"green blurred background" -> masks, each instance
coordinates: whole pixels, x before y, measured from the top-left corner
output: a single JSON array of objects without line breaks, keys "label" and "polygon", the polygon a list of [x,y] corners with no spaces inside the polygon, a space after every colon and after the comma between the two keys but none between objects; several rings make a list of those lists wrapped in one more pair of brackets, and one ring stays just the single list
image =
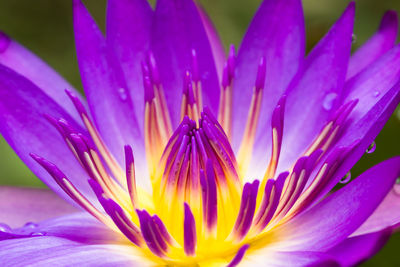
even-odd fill
[{"label": "green blurred background", "polygon": [[[33,51],[52,66],[77,88],[82,89],[75,56],[71,13],[71,0],[0,0],[0,29]],[[238,45],[251,19],[261,0],[200,0],[214,22],[226,47],[231,43]],[[349,1],[343,0],[303,0],[306,21],[307,39],[307,49],[310,50],[340,15]],[[390,8],[400,12],[400,0],[359,0],[357,4],[357,8],[355,28],[356,40],[354,48],[359,46],[377,29],[382,14]],[[398,109],[376,140],[377,148],[374,153],[365,155],[361,161],[352,169],[352,177],[355,177],[373,164],[400,153],[400,110]],[[41,187],[45,186],[24,165],[12,151],[3,139],[0,139],[0,185],[8,185]],[[382,251],[362,266],[400,266],[400,259],[397,254],[400,247],[400,234],[395,234]],[[84,1],[102,28],[104,28],[105,0],[88,0]]]}]

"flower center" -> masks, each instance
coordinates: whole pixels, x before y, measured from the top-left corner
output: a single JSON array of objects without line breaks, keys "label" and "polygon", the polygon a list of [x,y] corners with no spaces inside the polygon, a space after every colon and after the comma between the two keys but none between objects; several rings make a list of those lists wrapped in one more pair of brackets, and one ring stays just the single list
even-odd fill
[{"label": "flower center", "polygon": [[154,58],[150,52],[143,66],[145,97],[145,109],[144,128],[146,155],[153,189],[152,196],[136,186],[135,166],[132,148],[125,145],[125,171],[120,167],[103,142],[99,133],[78,98],[68,93],[88,130],[89,136],[78,132],[62,119],[47,118],[60,133],[90,178],[89,182],[105,212],[100,211],[98,205],[90,202],[55,165],[36,155],[32,155],[53,177],[66,193],[83,208],[114,231],[122,233],[148,258],[158,263],[176,265],[194,265],[217,259],[232,266],[238,263],[251,245],[272,242],[268,231],[299,213],[323,192],[323,188],[339,166],[335,163],[352,149],[340,148],[327,159],[313,178],[309,179],[323,152],[327,150],[338,134],[346,118],[355,105],[355,101],[345,104],[335,113],[309,148],[290,170],[276,175],[282,140],[285,96],[280,99],[272,114],[271,122],[272,136],[272,153],[264,177],[243,185],[243,179],[250,162],[260,110],[265,76],[265,60],[261,58],[247,121],[237,159],[230,145],[232,98],[232,87],[235,54],[232,48],[224,70],[218,121],[209,109],[202,104],[201,85],[198,73],[196,51],[192,51],[192,70],[185,73],[181,109],[181,123],[173,133],[169,114]]}]

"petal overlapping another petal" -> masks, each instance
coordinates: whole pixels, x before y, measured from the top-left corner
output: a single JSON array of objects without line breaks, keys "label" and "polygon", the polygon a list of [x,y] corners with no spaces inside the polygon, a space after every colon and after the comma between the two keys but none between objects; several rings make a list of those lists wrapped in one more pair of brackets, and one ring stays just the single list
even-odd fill
[{"label": "petal overlapping another petal", "polygon": [[373,256],[375,254],[385,245],[392,233],[391,229],[387,228],[380,231],[348,238],[339,244],[328,251],[327,253],[335,257],[340,264],[344,267],[356,266],[361,263]]},{"label": "petal overlapping another petal", "polygon": [[215,62],[208,37],[198,10],[195,4],[192,0],[158,0],[155,10],[155,17],[152,32],[151,50],[153,50],[156,61],[159,68],[161,82],[165,90],[165,94],[171,117],[173,127],[177,127],[180,117],[180,106],[184,79],[184,75],[187,70],[193,71],[192,66],[192,51],[194,50],[197,56],[198,74],[201,84],[203,95],[203,100],[204,106],[208,106],[212,110],[214,114],[217,114],[219,99],[219,85]]},{"label": "petal overlapping another petal", "polygon": [[326,251],[343,241],[361,225],[372,213],[390,190],[400,174],[400,157],[396,157],[385,161],[373,167],[362,174],[348,185],[329,196],[304,213],[297,216],[268,233],[267,235],[278,237],[280,241],[270,245],[286,251],[306,250],[315,251]]},{"label": "petal overlapping another petal", "polygon": [[135,154],[138,161],[138,174],[142,179],[138,180],[145,186],[149,187],[146,163],[143,156],[145,154],[143,137],[139,125],[132,100],[130,95],[136,93],[130,91],[127,84],[119,62],[114,52],[107,43],[100,30],[93,19],[80,0],[74,1],[74,25],[77,55],[83,85],[91,113],[103,140],[120,165],[123,166],[123,148],[126,143],[135,147]]},{"label": "petal overlapping another petal", "polygon": [[258,158],[259,154],[269,153],[266,143],[270,141],[270,123],[272,112],[289,83],[297,71],[305,55],[305,30],[302,6],[300,0],[265,0],[261,4],[250,25],[239,49],[237,60],[236,75],[233,86],[233,105],[232,124],[233,122],[232,144],[235,151],[239,149],[240,144],[244,130],[242,125],[245,125],[256,79],[258,65],[262,57],[265,57],[266,71],[266,81],[263,95],[261,111],[259,121],[259,128],[256,135],[257,145],[255,152]]},{"label": "petal overlapping another petal", "polygon": [[63,78],[53,69],[42,60],[30,51],[3,33],[0,33],[0,64],[4,65],[25,77],[32,82],[59,105],[67,111],[72,117],[78,121],[79,116],[72,104],[68,99],[68,98],[64,91],[67,89],[73,92],[85,103],[85,102],[78,92]]},{"label": "petal overlapping another petal", "polygon": [[47,185],[55,192],[68,201],[72,201],[63,191],[48,173],[29,156],[30,153],[34,153],[39,154],[55,164],[59,165],[74,185],[89,199],[96,199],[87,182],[88,176],[74,156],[59,133],[46,118],[45,115],[50,115],[58,119],[61,118],[67,121],[71,127],[84,134],[87,132],[72,118],[70,114],[66,111],[34,84],[22,76],[7,67],[0,65],[0,131],[4,138],[26,165]]},{"label": "petal overlapping another petal", "polygon": [[71,213],[79,211],[51,191],[47,189],[23,188],[13,187],[9,187],[0,187],[0,222],[8,225],[11,227],[19,227],[30,221],[39,221]]},{"label": "petal overlapping another petal", "polygon": [[72,266],[72,265],[87,266],[146,266],[146,263],[141,260],[136,256],[132,254],[132,247],[123,245],[113,244],[98,244],[86,245],[76,242],[67,239],[49,236],[42,236],[38,237],[34,237],[3,240],[0,244],[0,261],[6,266]]},{"label": "petal overlapping another petal", "polygon": [[107,2],[107,12],[106,35],[107,42],[114,51],[120,62],[126,81],[135,112],[139,127],[143,132],[144,108],[144,100],[143,79],[141,63],[145,61],[146,54],[150,47],[150,32],[153,16],[153,12],[151,7],[147,0],[135,0],[131,1],[123,0],[112,0]]},{"label": "petal overlapping another petal", "polygon": [[385,229],[390,228],[397,231],[399,229],[400,221],[400,185],[396,183],[390,191],[385,198],[374,212],[351,236],[357,236],[367,234]]},{"label": "petal overlapping another petal", "polygon": [[354,17],[355,13],[355,3],[351,2],[339,20],[334,24],[330,30],[325,36],[308,55],[301,69],[296,75],[286,92],[287,98],[285,118],[284,134],[282,144],[282,152],[277,172],[290,168],[294,161],[302,155],[314,140],[335,110],[338,106],[339,102],[339,97],[342,92],[351,49],[351,38],[353,30]]},{"label": "petal overlapping another petal", "polygon": [[395,45],[396,40],[398,31],[398,19],[396,11],[387,11],[383,17],[381,23],[377,32],[364,44],[353,54],[350,60],[348,69],[346,79],[350,79],[361,71],[370,64],[372,63],[382,55],[384,54]]}]

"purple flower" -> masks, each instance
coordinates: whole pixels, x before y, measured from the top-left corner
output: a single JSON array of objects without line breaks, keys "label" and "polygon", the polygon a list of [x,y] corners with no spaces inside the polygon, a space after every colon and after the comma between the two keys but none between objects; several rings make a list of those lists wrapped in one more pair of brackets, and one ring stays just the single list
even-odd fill
[{"label": "purple flower", "polygon": [[[400,46],[396,45],[397,15],[392,10],[386,13],[377,32],[351,56],[355,3],[350,3],[343,14],[311,52],[305,57],[304,19],[300,0],[264,0],[248,29],[238,52],[232,46],[226,58],[214,28],[203,10],[190,0],[158,0],[154,12],[146,0],[108,0],[106,38],[101,32],[81,1],[75,0],[73,4],[76,49],[86,100],[55,72],[29,51],[2,33],[0,42],[0,130],[5,139],[32,171],[56,193],[79,209],[73,208],[46,191],[8,188],[0,188],[1,215],[5,224],[0,225],[0,262],[8,266],[93,266],[193,266],[235,266],[239,264],[251,266],[352,266],[368,258],[381,248],[400,221],[400,188],[395,183],[400,173],[400,157],[392,158],[373,167],[338,191],[331,192],[335,184],[351,179],[346,174],[370,146],[399,102]],[[27,218],[46,219],[36,223],[28,222],[22,227],[16,224]]]}]

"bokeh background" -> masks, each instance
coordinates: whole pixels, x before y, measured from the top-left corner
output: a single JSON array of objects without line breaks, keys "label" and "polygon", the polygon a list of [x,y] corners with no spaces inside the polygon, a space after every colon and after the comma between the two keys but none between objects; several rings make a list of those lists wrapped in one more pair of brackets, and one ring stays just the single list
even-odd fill
[{"label": "bokeh background", "polygon": [[[75,55],[73,38],[71,0],[0,0],[0,29],[33,51],[51,65],[69,81],[72,85],[81,90],[82,89]],[[249,23],[261,0],[199,0],[208,12],[220,34],[225,47],[232,43],[238,46],[243,35]],[[308,51],[313,47],[340,15],[349,1],[345,0],[303,0],[306,21],[307,41],[307,47]],[[356,41],[353,46],[355,50],[377,29],[381,16],[386,10],[393,9],[400,13],[400,0],[358,0],[355,27]],[[377,148],[374,153],[365,155],[361,161],[352,169],[352,177],[355,177],[373,164],[400,153],[400,112],[399,107],[376,140]],[[9,147],[2,137],[0,143],[0,185],[28,186],[33,187],[44,187],[44,184],[39,181],[19,159]],[[400,260],[398,253],[400,246],[400,234],[395,234],[381,252],[361,266],[400,266]],[[104,21],[106,0],[83,0],[100,25],[104,29]]]}]

